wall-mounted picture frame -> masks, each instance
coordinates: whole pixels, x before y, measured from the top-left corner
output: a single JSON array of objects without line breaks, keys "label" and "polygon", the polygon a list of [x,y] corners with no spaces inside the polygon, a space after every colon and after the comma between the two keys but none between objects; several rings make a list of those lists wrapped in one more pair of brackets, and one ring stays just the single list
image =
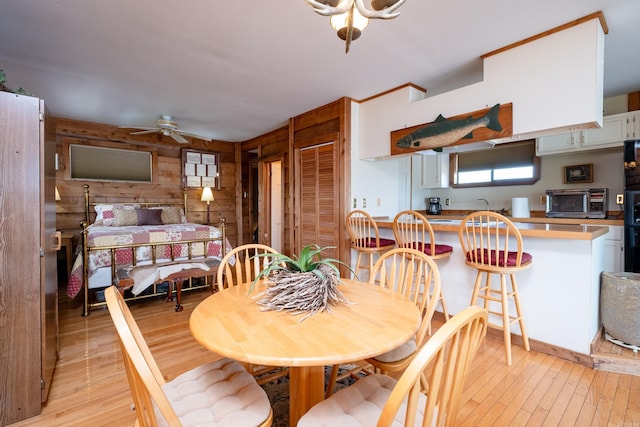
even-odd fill
[{"label": "wall-mounted picture frame", "polygon": [[182,182],[183,188],[197,188],[208,187],[219,190],[220,186],[219,154],[205,151],[181,148],[182,168]]},{"label": "wall-mounted picture frame", "polygon": [[564,176],[563,174],[565,184],[578,183],[589,183],[593,182],[593,164],[584,164],[580,165],[565,166],[564,169]]}]

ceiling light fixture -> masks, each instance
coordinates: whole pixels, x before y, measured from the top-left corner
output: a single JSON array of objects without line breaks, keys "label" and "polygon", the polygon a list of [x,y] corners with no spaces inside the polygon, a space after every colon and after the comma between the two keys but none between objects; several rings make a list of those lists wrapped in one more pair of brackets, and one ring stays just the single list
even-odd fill
[{"label": "ceiling light fixture", "polygon": [[360,37],[362,30],[368,25],[368,19],[392,19],[400,14],[394,11],[402,6],[406,0],[370,0],[370,8],[365,7],[364,0],[305,0],[309,5],[313,7],[314,11],[323,16],[331,16],[331,25],[337,32],[338,37],[346,42],[346,48],[345,53],[348,53],[351,41]]}]

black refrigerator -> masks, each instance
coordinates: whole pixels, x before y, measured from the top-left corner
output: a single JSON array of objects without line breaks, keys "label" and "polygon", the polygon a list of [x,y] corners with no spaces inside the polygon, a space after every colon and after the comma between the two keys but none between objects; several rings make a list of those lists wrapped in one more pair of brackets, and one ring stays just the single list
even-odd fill
[{"label": "black refrigerator", "polygon": [[639,273],[640,271],[640,140],[626,140],[624,144],[624,223],[625,245],[625,271]]}]

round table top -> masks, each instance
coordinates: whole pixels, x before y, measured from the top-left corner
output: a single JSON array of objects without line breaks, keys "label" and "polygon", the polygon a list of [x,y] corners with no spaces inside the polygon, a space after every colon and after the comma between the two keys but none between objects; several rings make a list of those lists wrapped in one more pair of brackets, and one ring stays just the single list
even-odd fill
[{"label": "round table top", "polygon": [[190,329],[196,340],[206,348],[222,356],[249,363],[273,366],[313,366],[346,363],[368,358],[390,351],[410,339],[416,333],[421,315],[415,304],[408,299],[372,284],[344,279],[339,288],[352,305],[343,303],[331,307],[331,311],[318,313],[300,322],[304,314],[294,316],[290,312],[262,311],[263,307],[257,303],[264,288],[264,283],[258,283],[252,293],[248,295],[249,284],[244,284],[217,292],[200,303],[194,310],[190,318]]}]

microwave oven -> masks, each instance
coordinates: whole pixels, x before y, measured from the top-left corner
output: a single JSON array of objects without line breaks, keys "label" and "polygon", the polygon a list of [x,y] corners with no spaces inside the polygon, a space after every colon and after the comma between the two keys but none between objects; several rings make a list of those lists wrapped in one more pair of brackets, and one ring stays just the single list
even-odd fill
[{"label": "microwave oven", "polygon": [[607,214],[607,188],[583,188],[581,189],[554,189],[546,191],[546,203],[545,216],[556,218],[606,218]]}]

